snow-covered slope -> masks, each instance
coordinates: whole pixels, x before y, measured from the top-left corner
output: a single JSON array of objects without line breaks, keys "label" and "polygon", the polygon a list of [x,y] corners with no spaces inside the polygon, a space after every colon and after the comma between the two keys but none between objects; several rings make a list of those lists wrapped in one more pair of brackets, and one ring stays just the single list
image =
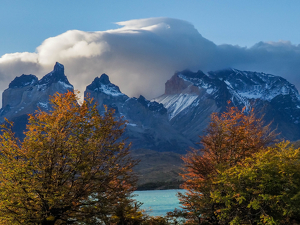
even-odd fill
[{"label": "snow-covered slope", "polygon": [[[266,114],[265,121],[270,121],[274,120],[274,126],[276,125],[285,138],[294,139],[300,138],[300,130],[299,126],[294,127],[293,126],[300,123],[300,96],[295,86],[283,78],[269,74],[237,70],[235,69],[218,70],[204,74],[201,70],[195,73],[187,70],[175,73],[171,79],[166,82],[165,89],[165,94],[155,99],[154,100],[164,105],[168,111],[169,118],[172,124],[183,133],[192,136],[195,141],[200,133],[199,130],[203,130],[207,124],[200,122],[205,120],[204,116],[203,108],[210,113],[215,112],[221,112],[226,110],[228,100],[232,104],[241,108],[245,107],[249,109],[253,107],[261,114]],[[286,128],[291,125],[297,131],[295,135]],[[194,131],[197,126],[200,128]],[[209,101],[211,105],[207,105]]]},{"label": "snow-covered slope", "polygon": [[170,121],[172,119],[178,114],[182,111],[184,110],[192,104],[196,105],[198,102],[199,101],[195,101],[198,97],[197,95],[191,94],[184,94],[180,93],[182,94],[178,94],[161,96],[155,99],[154,100],[160,103],[161,103],[168,109],[169,113],[169,117]]},{"label": "snow-covered slope", "polygon": [[87,88],[88,89],[95,92],[103,93],[109,96],[124,96],[124,94],[120,91],[119,87],[113,84],[109,81],[109,77],[105,74],[102,74],[100,78],[98,77],[97,76],[94,80]]},{"label": "snow-covered slope", "polygon": [[98,109],[101,114],[105,112],[104,104],[110,109],[114,109],[117,116],[122,116],[127,122],[127,127],[124,136],[131,142],[133,148],[150,149],[160,151],[173,151],[183,153],[193,144],[190,140],[186,138],[172,127],[168,120],[167,111],[163,105],[154,101],[150,101],[141,96],[138,98],[131,98],[121,92],[118,86],[112,84],[106,74],[102,74],[100,78],[97,76],[91,84],[87,86],[85,93],[85,97],[89,96],[95,99],[98,104]]},{"label": "snow-covered slope", "polygon": [[[205,73],[201,71],[193,72],[187,70],[175,73],[173,77],[165,83],[165,93],[151,102],[142,96],[138,98],[131,98],[121,92],[118,86],[111,83],[108,76],[104,74],[100,77],[96,77],[92,83],[86,87],[85,95],[94,98],[99,104],[98,109],[100,113],[104,113],[105,109],[104,105],[115,110],[117,116],[121,116],[128,122],[125,134],[132,143],[133,148],[141,148],[159,151],[173,151],[182,153],[195,143],[199,142],[199,135],[202,135],[210,120],[211,113],[225,111],[229,100],[232,105],[248,109],[253,107],[259,115],[265,114],[264,118],[267,123],[273,121],[273,126],[281,133],[281,137],[291,140],[300,139],[300,97],[296,87],[281,77],[263,73],[244,71],[233,69],[226,69]],[[2,104],[0,111],[0,122],[3,122],[5,117],[15,122],[15,131],[21,137],[27,122],[27,114],[32,113],[37,109],[49,110],[49,96],[57,92],[64,93],[73,88],[64,73],[64,66],[56,62],[53,70],[40,80],[35,75],[22,75],[14,79],[3,93]]]},{"label": "snow-covered slope", "polygon": [[289,95],[293,97],[295,101],[299,101],[300,97],[298,91],[293,84],[289,83],[288,81],[281,77],[263,73],[245,71],[241,71],[234,69],[229,69],[213,72],[209,72],[209,74],[212,78],[223,80],[227,85],[232,95],[236,95],[243,99],[244,101],[254,99],[266,100],[270,102],[276,97],[280,95]]}]

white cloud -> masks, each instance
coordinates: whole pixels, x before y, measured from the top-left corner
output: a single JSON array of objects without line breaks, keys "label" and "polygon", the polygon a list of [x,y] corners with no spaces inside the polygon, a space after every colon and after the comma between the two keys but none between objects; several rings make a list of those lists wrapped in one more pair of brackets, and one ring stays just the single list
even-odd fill
[{"label": "white cloud", "polygon": [[34,53],[24,52],[20,53],[18,52],[16,53],[6,54],[1,57],[0,60],[0,65],[8,63],[15,61],[30,62],[37,62],[38,58],[38,54]]},{"label": "white cloud", "polygon": [[119,28],[112,30],[92,32],[87,32],[76,30],[71,30],[55,37],[48,38],[38,47],[34,53],[16,53],[3,55],[0,59],[0,90],[3,91],[14,77],[30,73],[41,77],[51,70],[56,61],[65,65],[65,72],[69,80],[77,89],[84,91],[86,86],[91,83],[94,78],[104,73],[108,74],[112,82],[120,86],[121,91],[131,96],[137,96],[141,94],[148,98],[156,97],[164,92],[164,84],[173,74],[177,70],[189,69],[194,70],[200,69],[205,71],[230,67],[241,69],[267,72],[282,76],[300,87],[300,45],[294,45],[287,41],[271,42],[260,42],[250,48],[243,48],[231,45],[217,45],[201,36],[192,24],[181,20],[166,18],[151,18],[118,22]]}]

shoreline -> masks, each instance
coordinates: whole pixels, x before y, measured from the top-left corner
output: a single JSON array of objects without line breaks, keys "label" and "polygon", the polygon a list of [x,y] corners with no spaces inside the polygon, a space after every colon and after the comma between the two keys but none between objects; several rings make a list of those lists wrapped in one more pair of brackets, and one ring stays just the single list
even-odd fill
[{"label": "shoreline", "polygon": [[140,191],[157,190],[162,190],[179,189],[183,189],[180,186],[184,183],[181,181],[170,181],[168,182],[150,182],[139,185],[137,187],[136,191]]}]

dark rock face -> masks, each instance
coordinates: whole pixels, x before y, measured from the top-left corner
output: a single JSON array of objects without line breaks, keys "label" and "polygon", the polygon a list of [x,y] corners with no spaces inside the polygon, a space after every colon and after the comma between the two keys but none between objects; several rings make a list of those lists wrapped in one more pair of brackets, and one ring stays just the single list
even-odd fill
[{"label": "dark rock face", "polygon": [[166,108],[160,103],[150,101],[141,96],[138,98],[130,98],[121,92],[118,86],[111,83],[107,75],[103,74],[100,78],[96,78],[91,84],[87,86],[85,93],[85,97],[89,96],[95,99],[98,104],[98,109],[101,114],[104,113],[105,109],[104,105],[115,110],[116,116],[122,116],[124,120],[127,120],[127,126],[124,135],[132,145],[133,149],[143,148],[144,149],[150,149],[158,151],[171,151],[183,153],[191,146],[195,146],[192,142],[174,129],[169,122]]},{"label": "dark rock face", "polygon": [[[231,69],[210,72],[206,74],[201,71],[195,73],[187,70],[175,73],[173,77],[165,83],[165,94],[151,101],[142,96],[138,98],[131,98],[121,92],[118,86],[111,83],[108,76],[104,74],[96,78],[86,89],[84,95],[95,99],[98,104],[99,113],[103,114],[105,110],[104,104],[109,109],[114,109],[116,116],[125,119],[127,124],[124,134],[127,141],[132,143],[132,156],[142,161],[135,169],[142,177],[139,181],[139,185],[156,182],[164,183],[178,181],[182,161],[177,153],[184,153],[191,147],[198,148],[195,144],[200,141],[199,137],[210,122],[210,115],[214,112],[222,112],[226,110],[228,99],[233,105],[250,110],[253,106],[259,116],[263,115],[266,123],[273,122],[273,128],[277,128],[277,132],[281,132],[281,138],[292,140],[300,140],[300,96],[294,85],[280,77],[262,73],[242,71]],[[73,87],[69,82],[64,73],[64,66],[56,62],[53,70],[40,80],[34,75],[22,75],[14,79],[3,93],[2,104],[0,111],[0,122],[4,123],[4,118],[14,122],[13,130],[19,138],[23,138],[28,120],[28,114],[34,113],[38,108],[45,111],[49,110],[49,96],[57,92],[62,93],[73,91]]]},{"label": "dark rock face", "polygon": [[300,96],[295,86],[291,84],[283,78],[269,74],[235,70],[237,69],[227,69],[218,71],[210,72],[207,75],[200,71],[196,73],[189,71],[184,71],[176,73],[166,84],[166,89],[165,94],[153,100],[163,104],[168,109],[168,113],[171,124],[185,136],[189,137],[194,141],[199,140],[198,135],[201,135],[203,131],[209,122],[209,115],[213,112],[221,112],[225,111],[229,100],[234,105],[241,109],[244,107],[249,110],[253,106],[259,116],[265,114],[264,119],[267,123],[273,121],[273,128],[277,128],[281,138],[292,140],[300,139]]},{"label": "dark rock face", "polygon": [[61,64],[57,62],[56,63],[54,67],[53,71],[44,76],[38,83],[42,86],[43,85],[47,85],[48,87],[55,83],[61,82],[67,85],[71,85],[68,80],[64,73],[64,66]]},{"label": "dark rock face", "polygon": [[38,78],[34,75],[24,75],[24,74],[19,77],[17,77],[9,84],[9,88],[21,88],[27,86],[36,84],[38,82]]},{"label": "dark rock face", "polygon": [[104,105],[106,105],[109,109],[112,108],[116,110],[117,113],[118,111],[118,103],[121,102],[126,101],[129,97],[125,95],[120,91],[119,87],[113,84],[109,81],[109,77],[105,74],[102,74],[100,78],[96,77],[92,83],[86,87],[86,90],[84,94],[85,97],[89,97],[94,98],[99,106],[98,110],[102,113],[106,112],[105,111]]},{"label": "dark rock face", "polygon": [[165,95],[180,94],[180,93],[193,94],[200,94],[199,91],[198,87],[194,85],[190,82],[186,81],[182,79],[178,76],[172,76],[172,78],[165,83]]},{"label": "dark rock face", "polygon": [[109,77],[106,74],[102,74],[100,78],[98,77],[95,78],[93,82],[89,85],[87,87],[88,90],[96,92],[104,93],[108,95],[116,96],[123,95],[120,90],[119,87],[113,84],[109,81]]},{"label": "dark rock face", "polygon": [[23,131],[25,130],[28,118],[27,114],[32,114],[39,108],[46,111],[50,109],[49,106],[49,96],[57,92],[62,93],[69,91],[73,91],[73,86],[69,82],[67,78],[64,74],[64,68],[62,64],[56,63],[53,71],[46,75],[40,80],[34,75],[24,75],[17,77],[9,84],[9,88],[4,91],[2,95],[2,108],[0,111],[0,123],[4,122],[4,117],[14,122],[14,130],[18,137],[23,137]]},{"label": "dark rock face", "polygon": [[[210,120],[211,113],[225,111],[229,100],[231,104],[249,110],[254,107],[258,115],[263,115],[266,123],[273,122],[273,128],[277,128],[277,131],[281,133],[280,137],[292,140],[300,139],[300,97],[296,87],[280,77],[268,74],[230,69],[210,72],[206,74],[201,71],[193,72],[187,70],[175,73],[173,77],[165,83],[165,94],[151,101],[142,96],[138,98],[131,98],[121,92],[118,86],[110,82],[109,77],[105,74],[95,78],[93,82],[87,86],[84,95],[95,99],[98,104],[99,113],[105,113],[105,106],[109,109],[114,109],[117,116],[126,120],[127,126],[124,135],[132,145],[132,149],[149,149],[162,152],[169,151],[184,153],[191,147],[196,147],[195,143],[199,142],[199,135],[202,135]],[[53,70],[40,80],[34,75],[22,75],[14,79],[3,93],[2,104],[0,111],[0,122],[4,122],[4,117],[14,122],[14,130],[18,136],[22,138],[28,119],[28,114],[33,113],[39,108],[45,111],[49,110],[49,96],[57,92],[62,93],[73,91],[73,87],[69,82],[64,73],[64,66],[56,62]]]},{"label": "dark rock face", "polygon": [[140,96],[137,100],[138,102],[146,108],[153,112],[157,112],[161,114],[162,115],[167,114],[167,110],[163,105],[163,104],[158,103],[154,101],[152,102],[146,99],[145,98],[144,96],[140,95]]}]

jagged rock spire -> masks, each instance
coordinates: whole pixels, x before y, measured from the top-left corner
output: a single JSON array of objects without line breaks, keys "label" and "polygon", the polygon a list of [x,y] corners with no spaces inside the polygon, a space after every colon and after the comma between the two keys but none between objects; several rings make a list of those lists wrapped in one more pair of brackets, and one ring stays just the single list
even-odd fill
[{"label": "jagged rock spire", "polygon": [[71,85],[68,80],[64,73],[64,66],[61,64],[57,62],[56,63],[54,67],[53,71],[52,71],[46,75],[39,81],[39,85],[46,85],[48,86],[52,84],[52,83],[56,83],[60,81],[68,85]]},{"label": "jagged rock spire", "polygon": [[120,90],[119,87],[111,83],[108,76],[106,74],[102,74],[100,78],[98,77],[95,78],[93,82],[89,85],[88,85],[86,89],[91,91],[103,93],[107,95],[117,96],[124,95]]}]

